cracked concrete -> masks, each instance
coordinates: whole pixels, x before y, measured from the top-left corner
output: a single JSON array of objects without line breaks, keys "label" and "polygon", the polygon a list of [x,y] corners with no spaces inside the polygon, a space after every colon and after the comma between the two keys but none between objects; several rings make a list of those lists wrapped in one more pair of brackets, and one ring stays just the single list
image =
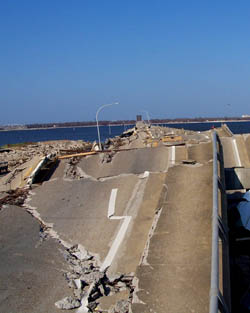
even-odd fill
[{"label": "cracked concrete", "polygon": [[[42,268],[46,273],[48,302],[44,301],[43,296],[36,291],[37,297],[33,304],[32,308],[39,306],[38,312],[56,312],[60,309],[69,309],[77,313],[86,312],[139,312],[143,308],[148,308],[152,302],[150,295],[155,286],[152,279],[153,288],[149,283],[149,291],[145,285],[144,269],[158,278],[158,265],[163,266],[165,261],[155,265],[152,261],[158,252],[161,253],[161,246],[165,244],[154,239],[160,234],[169,236],[169,230],[162,227],[165,216],[165,207],[169,201],[166,197],[167,192],[174,193],[178,199],[179,190],[173,189],[173,181],[169,180],[169,171],[176,171],[192,173],[206,170],[210,165],[210,153],[211,143],[208,135],[174,129],[173,133],[182,135],[186,145],[172,147],[164,146],[163,141],[157,148],[145,148],[146,140],[151,137],[155,140],[161,140],[162,136],[169,134],[170,130],[150,128],[141,136],[138,129],[130,138],[111,140],[109,144],[124,149],[123,142],[129,147],[141,148],[128,151],[116,151],[115,153],[94,155],[81,159],[77,158],[61,161],[49,181],[33,188],[25,202],[21,201],[22,208],[18,208],[37,228],[30,233],[35,234],[33,239],[28,237],[29,232],[28,223],[23,230],[25,237],[20,243],[25,255],[27,242],[32,241],[32,250],[24,257],[28,260],[17,266],[34,266],[30,259],[38,250],[40,254],[50,247],[47,253],[40,255],[40,261],[52,265],[48,270],[45,264]],[[122,226],[124,217],[130,217],[119,243],[106,267],[105,260],[113,246]],[[109,210],[110,196],[111,190],[117,190],[113,208]],[[194,159],[195,164],[180,165],[182,160]],[[163,290],[168,283],[164,280],[160,282]],[[9,207],[4,206],[0,214],[6,213]],[[8,300],[4,299],[6,308],[11,295],[7,294]],[[34,286],[40,290],[38,281],[34,281]],[[23,227],[23,219],[17,227]],[[38,268],[37,276],[43,275]],[[14,229],[9,229],[10,238]],[[7,252],[9,259],[12,252]],[[24,286],[29,285],[26,279]],[[54,271],[49,278],[50,271]],[[17,234],[15,240],[19,241]],[[12,213],[18,217],[18,213]],[[145,289],[148,293],[145,297]]]},{"label": "cracked concrete", "polygon": [[146,245],[142,254],[142,256],[139,265],[150,265],[147,260],[149,251],[150,241],[153,235],[157,225],[159,219],[162,211],[162,208],[156,210],[152,225],[148,235],[148,239],[146,243]]},{"label": "cracked concrete", "polygon": [[155,172],[163,171],[167,168],[168,164],[169,152],[167,147],[161,147],[157,148],[145,148],[121,152],[117,152],[113,158],[112,162],[102,164],[99,160],[99,156],[97,155],[92,156],[86,159],[82,159],[78,165],[84,172],[93,177],[98,178],[103,177],[117,176],[121,174],[140,174],[146,171]]},{"label": "cracked concrete", "polygon": [[46,312],[51,313],[55,313],[54,302],[63,297],[69,293],[68,286],[62,274],[66,272],[70,269],[68,264],[63,258],[62,253],[63,247],[55,240],[49,237],[43,245],[36,245],[40,241],[39,234],[40,224],[29,214],[22,208],[15,206],[6,206],[0,213],[0,251],[1,255],[0,262],[0,312],[18,312],[33,313],[34,309],[38,313],[42,313]]}]

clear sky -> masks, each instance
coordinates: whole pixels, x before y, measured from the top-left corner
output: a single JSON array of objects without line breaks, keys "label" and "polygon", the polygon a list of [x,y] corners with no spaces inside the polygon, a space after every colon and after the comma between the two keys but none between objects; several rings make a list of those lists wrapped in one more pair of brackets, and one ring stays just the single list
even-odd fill
[{"label": "clear sky", "polygon": [[250,114],[250,1],[214,0],[207,1],[167,0],[125,0],[1,0],[0,5],[0,103],[1,107],[0,124],[19,123],[56,122],[94,120],[96,111],[100,105],[119,101],[120,104],[105,108],[100,114],[99,119],[132,119],[143,110],[147,110],[152,118],[161,118],[231,116]]}]

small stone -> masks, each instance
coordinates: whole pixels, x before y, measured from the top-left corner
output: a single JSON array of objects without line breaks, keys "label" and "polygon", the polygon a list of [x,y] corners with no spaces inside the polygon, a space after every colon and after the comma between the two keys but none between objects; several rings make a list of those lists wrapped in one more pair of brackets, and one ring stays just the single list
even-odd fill
[{"label": "small stone", "polygon": [[94,311],[97,306],[97,303],[95,302],[91,302],[88,304],[88,308],[92,311]]},{"label": "small stone", "polygon": [[120,281],[123,276],[124,275],[115,274],[117,275],[108,276],[109,282],[111,284],[115,284],[119,281]]},{"label": "small stone", "polygon": [[61,300],[57,301],[55,304],[56,307],[63,310],[68,310],[80,307],[81,306],[81,302],[79,300],[75,299],[74,298],[70,296],[71,297],[66,297]]},{"label": "small stone", "polygon": [[104,273],[97,271],[95,272],[90,272],[89,274],[85,274],[81,276],[81,280],[85,282],[87,284],[89,284],[93,282],[97,282],[104,277]]},{"label": "small stone", "polygon": [[81,285],[81,280],[79,279],[75,279],[74,282],[75,286],[77,289],[81,289],[82,283]]},{"label": "small stone", "polygon": [[74,289],[73,294],[74,292],[74,296],[78,299],[81,299],[82,298],[84,293],[83,290],[79,289]]},{"label": "small stone", "polygon": [[82,245],[78,244],[78,245],[72,247],[70,250],[72,250],[71,254],[75,256],[77,258],[82,261],[90,260],[92,257],[88,252]]},{"label": "small stone", "polygon": [[123,282],[120,281],[116,284],[116,288],[117,286],[120,290],[121,289],[125,290],[126,288],[126,284]]}]

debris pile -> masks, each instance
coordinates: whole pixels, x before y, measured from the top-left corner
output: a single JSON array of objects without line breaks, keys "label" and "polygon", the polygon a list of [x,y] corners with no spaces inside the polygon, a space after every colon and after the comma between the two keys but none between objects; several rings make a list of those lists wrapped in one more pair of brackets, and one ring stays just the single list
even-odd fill
[{"label": "debris pile", "polygon": [[77,167],[78,162],[79,164],[80,158],[78,157],[73,157],[68,160],[68,161],[65,168],[65,177],[71,179],[80,179],[81,177],[81,173],[80,175],[79,171]]},{"label": "debris pile", "polygon": [[132,300],[132,294],[134,290],[132,283],[134,277],[133,274],[127,275],[122,274],[113,276],[109,276],[106,271],[100,271],[100,263],[95,256],[90,254],[85,248],[80,245],[75,245],[64,252],[64,256],[71,268],[71,271],[64,274],[69,286],[73,291],[73,296],[66,297],[56,302],[55,306],[60,309],[70,309],[77,308],[85,304],[89,312],[104,312],[98,309],[100,298],[111,296],[122,291],[127,290],[130,295],[129,299],[120,301],[110,308],[109,312],[120,312],[129,313],[129,306]]},{"label": "debris pile", "polygon": [[199,132],[188,130],[167,127],[157,126],[150,125],[142,122],[137,122],[135,127],[124,132],[119,136],[112,138],[107,139],[104,144],[104,149],[109,150],[124,149],[133,148],[154,147],[161,145],[166,145],[185,144],[185,142],[194,143],[198,143],[202,141],[206,142],[210,140],[207,132]]},{"label": "debris pile", "polygon": [[115,154],[115,151],[112,151],[108,153],[103,153],[102,156],[101,162],[104,163],[110,163],[112,160]]},{"label": "debris pile", "polygon": [[8,162],[9,169],[12,170],[16,167],[30,160],[35,156],[39,156],[43,157],[49,154],[57,155],[61,155],[71,153],[77,153],[81,152],[90,151],[92,146],[91,143],[82,141],[80,140],[76,141],[62,140],[56,140],[58,141],[43,142],[39,142],[35,144],[25,144],[21,145],[21,144],[11,146],[11,149],[10,149],[0,153],[0,162]]},{"label": "debris pile", "polygon": [[4,205],[11,205],[22,206],[24,203],[28,195],[29,191],[29,189],[25,188],[19,188],[15,190],[11,190],[6,192],[4,197],[0,199],[0,211],[2,207]]}]

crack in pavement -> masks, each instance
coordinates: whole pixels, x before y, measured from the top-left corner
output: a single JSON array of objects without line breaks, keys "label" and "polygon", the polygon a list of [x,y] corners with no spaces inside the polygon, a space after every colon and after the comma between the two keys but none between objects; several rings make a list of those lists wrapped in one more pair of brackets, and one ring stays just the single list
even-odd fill
[{"label": "crack in pavement", "polygon": [[[107,278],[106,273],[113,261],[121,244],[124,239],[132,220],[132,215],[134,218],[136,214],[135,212],[139,207],[143,198],[145,187],[149,176],[149,172],[145,171],[141,176],[142,180],[138,181],[135,187],[132,195],[129,200],[124,212],[124,216],[114,216],[115,212],[115,205],[118,188],[111,189],[111,191],[108,209],[107,216],[110,219],[124,219],[124,220],[117,234],[105,259],[100,268],[100,272],[104,274]],[[90,301],[92,296],[90,295],[94,294],[97,287],[97,283],[93,282],[89,287],[87,292],[81,300],[81,307],[77,311],[77,313],[83,313],[88,312]],[[130,280],[128,280],[127,288],[130,293],[130,299],[127,300],[129,307],[132,302],[134,291],[134,283],[133,285],[134,273],[129,274]],[[128,215],[129,211],[132,214]]]},{"label": "crack in pavement", "polygon": [[[55,307],[62,309],[69,309],[78,308],[78,312],[86,312],[93,311],[98,304],[96,300],[104,296],[112,295],[125,289],[128,290],[130,295],[128,300],[124,300],[120,305],[130,306],[132,299],[132,294],[134,289],[132,281],[134,276],[133,273],[126,275],[120,275],[114,279],[107,276],[106,271],[110,265],[125,235],[132,217],[130,216],[114,216],[115,210],[115,203],[117,191],[112,189],[108,217],[111,219],[125,219],[117,237],[120,240],[114,241],[115,242],[101,268],[99,259],[94,254],[90,254],[84,247],[78,244],[73,246],[69,243],[61,239],[59,235],[53,228],[53,223],[45,222],[41,216],[38,209],[29,204],[35,192],[30,191],[23,205],[24,209],[36,219],[41,226],[40,231],[41,241],[46,240],[47,237],[53,238],[67,250],[62,251],[64,257],[71,268],[70,272],[64,273],[64,276],[71,290],[73,289],[73,296],[68,296],[56,302]],[[149,173],[147,172],[140,178],[146,178],[139,181],[128,203],[134,210],[134,204],[137,207],[142,199],[141,196],[136,198],[139,188],[146,184]],[[130,208],[126,207],[125,211]],[[116,305],[119,306],[119,301]],[[138,199],[140,200],[138,204]]]},{"label": "crack in pavement", "polygon": [[143,251],[141,259],[139,263],[139,267],[141,265],[146,265],[151,267],[152,268],[150,264],[149,264],[147,260],[149,252],[150,243],[151,239],[154,234],[155,230],[157,226],[157,224],[160,218],[162,210],[162,208],[156,210],[155,215],[153,219],[152,225],[150,231],[149,229],[148,238],[145,247]]}]

